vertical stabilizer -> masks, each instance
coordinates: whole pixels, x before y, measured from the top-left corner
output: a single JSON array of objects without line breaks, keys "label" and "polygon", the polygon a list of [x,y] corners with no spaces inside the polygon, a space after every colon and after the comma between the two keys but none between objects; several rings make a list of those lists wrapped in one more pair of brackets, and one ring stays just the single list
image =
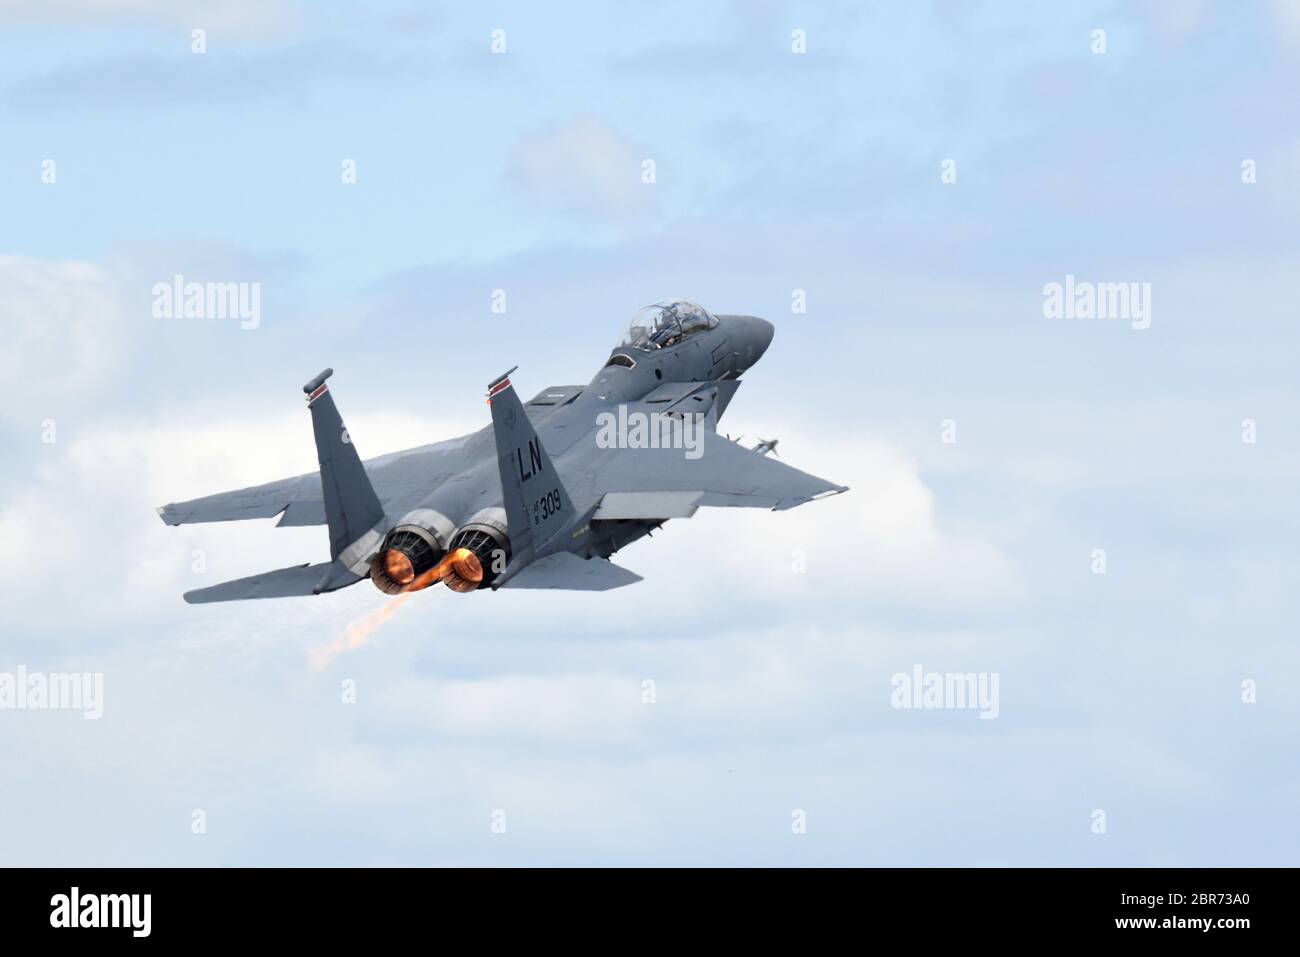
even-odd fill
[{"label": "vertical stabilizer", "polygon": [[488,393],[509,534],[515,559],[526,560],[572,520],[574,513],[572,502],[509,380],[512,370],[490,383]]},{"label": "vertical stabilizer", "polygon": [[372,486],[326,384],[333,371],[327,368],[303,387],[311,413],[320,470],[325,513],[329,532],[331,559],[336,559],[351,545],[359,540],[384,519],[384,510]]}]

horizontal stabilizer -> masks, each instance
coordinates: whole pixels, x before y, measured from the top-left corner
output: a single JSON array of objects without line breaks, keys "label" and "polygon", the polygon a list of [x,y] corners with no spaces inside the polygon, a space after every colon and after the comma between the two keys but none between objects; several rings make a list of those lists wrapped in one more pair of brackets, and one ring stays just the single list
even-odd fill
[{"label": "horizontal stabilizer", "polygon": [[314,595],[324,591],[331,591],[360,580],[360,576],[339,568],[334,562],[295,566],[262,573],[187,592],[183,596],[185,601],[192,604],[251,599]]},{"label": "horizontal stabilizer", "polygon": [[642,577],[605,559],[584,559],[571,552],[558,552],[544,557],[530,564],[501,587],[508,588],[570,590],[589,591],[604,591],[641,581]]}]

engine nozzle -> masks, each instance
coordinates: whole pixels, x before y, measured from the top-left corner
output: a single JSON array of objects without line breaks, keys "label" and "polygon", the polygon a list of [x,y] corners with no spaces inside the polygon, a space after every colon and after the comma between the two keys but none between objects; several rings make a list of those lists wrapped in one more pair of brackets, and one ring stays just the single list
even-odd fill
[{"label": "engine nozzle", "polygon": [[396,548],[389,548],[384,551],[383,561],[386,574],[396,583],[404,586],[410,583],[415,577],[414,564],[409,555]]},{"label": "engine nozzle", "polygon": [[454,590],[464,592],[487,587],[501,574],[510,556],[510,547],[504,513],[497,509],[488,509],[479,512],[453,535],[448,546],[448,555],[459,556],[451,565],[451,579],[447,580],[448,586]]},{"label": "engine nozzle", "polygon": [[390,531],[370,561],[370,576],[376,587],[388,594],[395,595],[406,591],[431,569],[437,567],[447,550],[447,543],[452,530],[451,523],[438,513],[431,510],[419,510],[406,515],[403,521]]},{"label": "engine nozzle", "polygon": [[448,588],[457,592],[467,592],[480,588],[484,577],[484,571],[478,556],[468,548],[458,546],[442,562],[444,569],[442,579]]},{"label": "engine nozzle", "polygon": [[454,531],[440,513],[425,511],[412,513],[390,532],[371,560],[371,577],[378,588],[391,595],[421,590],[441,582],[454,592],[465,593],[490,586],[503,569],[510,556],[509,540],[503,513],[500,509],[486,509],[475,514],[469,522]]}]

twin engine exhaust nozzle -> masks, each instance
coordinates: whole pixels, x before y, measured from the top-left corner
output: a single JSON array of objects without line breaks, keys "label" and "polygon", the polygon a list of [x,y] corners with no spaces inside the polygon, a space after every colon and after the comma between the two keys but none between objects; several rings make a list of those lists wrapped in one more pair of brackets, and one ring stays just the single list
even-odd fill
[{"label": "twin engine exhaust nozzle", "polygon": [[411,557],[398,548],[384,548],[375,558],[383,561],[386,577],[401,586],[401,591],[406,592],[420,590],[440,581],[456,592],[467,592],[480,587],[484,577],[483,567],[475,553],[464,547],[459,547],[446,555],[435,565],[417,575]]},{"label": "twin engine exhaust nozzle", "polygon": [[500,509],[484,509],[454,533],[450,521],[440,513],[430,509],[421,509],[407,515],[388,534],[370,562],[370,578],[380,590],[391,595],[420,590],[441,582],[454,592],[463,593],[489,586],[504,569],[510,554],[504,512]]}]

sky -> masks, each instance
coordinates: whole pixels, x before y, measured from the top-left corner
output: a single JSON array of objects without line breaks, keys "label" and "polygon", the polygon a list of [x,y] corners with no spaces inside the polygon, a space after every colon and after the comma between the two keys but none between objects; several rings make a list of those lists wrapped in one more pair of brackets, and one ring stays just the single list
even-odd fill
[{"label": "sky", "polygon": [[[0,0],[0,865],[1295,865],[1300,848],[1296,617],[1300,607],[1300,406],[1295,389],[1300,154],[1300,2],[1108,2],[453,4],[179,0]],[[704,509],[618,554],[645,581],[610,593],[424,591],[397,605],[367,583],[317,598],[188,606],[182,591],[327,556],[326,531],[261,521],[166,528],[156,506],[316,469],[300,385],[325,367],[354,442],[366,458],[485,426],[484,385],[513,365],[521,393],[590,380],[639,306],[673,295],[773,321],[777,335],[721,422],[731,436],[779,438],[782,460],[851,489],[795,510]],[[258,321],[157,316],[155,284],[186,281],[258,284]],[[99,675],[102,712],[4,706],[4,675]],[[1137,284],[1145,316],[1049,317],[1047,287],[1069,283]],[[996,708],[900,707],[899,682],[916,673],[996,681]]]}]

